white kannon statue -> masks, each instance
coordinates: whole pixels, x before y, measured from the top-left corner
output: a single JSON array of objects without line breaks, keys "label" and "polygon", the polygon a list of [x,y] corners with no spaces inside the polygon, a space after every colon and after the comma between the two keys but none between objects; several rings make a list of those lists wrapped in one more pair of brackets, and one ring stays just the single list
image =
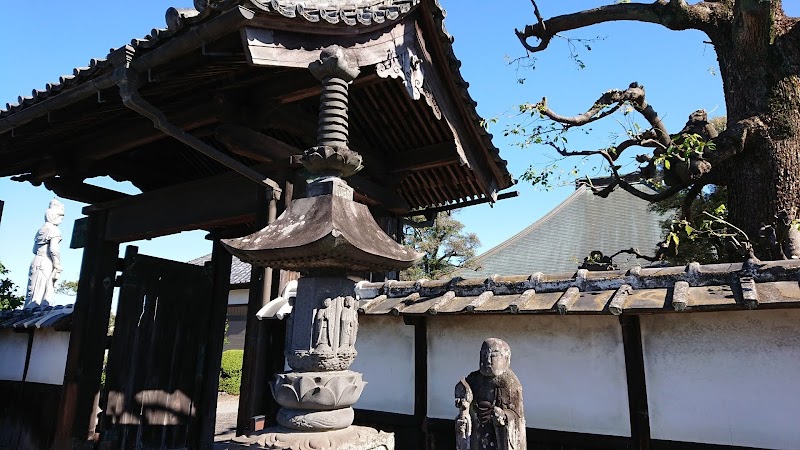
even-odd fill
[{"label": "white kannon statue", "polygon": [[24,308],[32,308],[38,306],[48,306],[55,289],[55,284],[59,277],[62,270],[60,262],[60,253],[59,248],[62,236],[58,226],[62,221],[65,213],[64,205],[54,198],[50,203],[45,215],[45,224],[37,231],[33,248],[34,257],[31,264]]}]

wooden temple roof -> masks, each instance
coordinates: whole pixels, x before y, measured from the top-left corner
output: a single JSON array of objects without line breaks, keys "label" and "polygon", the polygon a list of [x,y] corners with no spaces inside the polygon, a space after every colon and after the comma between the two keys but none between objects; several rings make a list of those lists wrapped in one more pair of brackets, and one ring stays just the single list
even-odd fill
[{"label": "wooden temple roof", "polygon": [[[93,204],[119,201],[125,195],[83,183],[88,178],[107,175],[119,181],[130,181],[145,194],[220,177],[228,177],[228,183],[251,182],[243,178],[232,182],[230,169],[156,129],[151,121],[124,106],[117,84],[132,73],[137,74],[140,95],[163,113],[169,122],[238,161],[280,181],[295,176],[300,164],[290,157],[315,144],[320,84],[304,66],[303,58],[329,43],[356,48],[373,59],[361,66],[361,75],[352,83],[350,99],[350,146],[363,155],[365,169],[351,179],[359,201],[398,215],[497,199],[497,193],[515,183],[481,122],[452,48],[452,38],[444,28],[444,11],[436,0],[351,0],[333,5],[329,2],[274,0],[195,1],[199,8],[187,10],[171,8],[166,13],[167,28],[157,30],[79,68],[0,110],[0,175],[47,186],[61,196]],[[377,49],[397,47],[398,52],[373,65]],[[231,188],[229,193],[249,192],[249,187]],[[287,59],[267,61],[274,54]]]}]

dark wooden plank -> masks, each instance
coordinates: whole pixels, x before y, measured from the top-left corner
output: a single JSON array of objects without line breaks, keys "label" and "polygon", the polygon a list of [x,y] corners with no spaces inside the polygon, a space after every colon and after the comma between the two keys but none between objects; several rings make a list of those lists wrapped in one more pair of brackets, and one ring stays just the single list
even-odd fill
[{"label": "dark wooden plank", "polygon": [[119,244],[104,241],[107,219],[107,215],[103,212],[90,214],[88,228],[88,239],[82,262],[77,296],[72,316],[72,329],[65,371],[64,386],[60,406],[54,448],[73,448],[73,438],[77,444],[90,440],[96,440],[94,407],[99,387],[105,349],[106,338],[118,258]]},{"label": "dark wooden plank", "polygon": [[4,206],[4,201],[0,200],[0,223],[2,223],[2,219]]},{"label": "dark wooden plank", "polygon": [[220,366],[225,336],[225,327],[232,257],[219,241],[215,239],[212,249],[211,269],[213,276],[213,290],[211,312],[209,316],[210,322],[206,350],[202,396],[198,401],[201,408],[200,425],[200,436],[199,449],[209,449],[213,447]]},{"label": "dark wooden plank", "polygon": [[641,330],[639,316],[635,315],[621,315],[619,318],[622,330],[628,392],[629,409],[633,448],[639,450],[650,450],[650,434],[649,417],[641,335]]},{"label": "dark wooden plank", "polygon": [[[208,378],[205,373],[207,366],[219,366],[219,357],[215,363],[207,360],[207,345],[210,338],[212,286],[210,276],[203,267],[135,254],[128,250],[124,264],[117,320],[107,371],[108,400],[105,408],[104,441],[121,448],[199,448],[201,440],[201,421],[210,413],[213,418],[216,395],[211,402],[202,401]],[[220,314],[223,323],[217,325],[220,343],[224,329],[224,314]],[[216,393],[216,382],[212,387]]]},{"label": "dark wooden plank", "polygon": [[62,386],[28,382],[0,380],[0,440],[0,448],[12,450],[35,449],[48,449],[52,445],[59,409]]}]

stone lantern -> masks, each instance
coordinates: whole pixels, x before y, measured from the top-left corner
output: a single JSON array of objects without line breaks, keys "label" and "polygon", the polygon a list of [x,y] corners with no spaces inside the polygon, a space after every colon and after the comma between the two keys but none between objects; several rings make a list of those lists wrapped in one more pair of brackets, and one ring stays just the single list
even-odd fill
[{"label": "stone lantern", "polygon": [[268,430],[252,441],[253,445],[271,449],[394,449],[393,435],[365,427],[353,426],[354,411],[352,407],[366,385],[360,373],[348,370],[356,356],[355,344],[358,327],[357,306],[353,296],[354,282],[346,276],[356,272],[400,270],[411,266],[421,255],[397,243],[379,227],[366,206],[353,200],[353,191],[343,179],[361,170],[362,157],[348,147],[348,85],[359,73],[358,67],[348,61],[342,49],[335,46],[322,50],[319,60],[309,65],[309,70],[323,83],[316,146],[305,151],[301,162],[316,177],[308,186],[308,197],[295,200],[277,220],[263,229],[248,236],[222,241],[233,255],[251,264],[301,272],[297,293],[287,328],[285,355],[292,371],[280,374],[272,387],[273,396],[281,406],[277,419],[280,426]]}]

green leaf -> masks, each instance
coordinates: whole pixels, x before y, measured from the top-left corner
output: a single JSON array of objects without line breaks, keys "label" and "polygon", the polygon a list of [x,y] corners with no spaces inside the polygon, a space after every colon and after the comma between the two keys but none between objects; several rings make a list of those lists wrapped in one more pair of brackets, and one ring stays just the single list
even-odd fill
[{"label": "green leaf", "polygon": [[670,170],[670,164],[669,160],[665,159],[664,160],[664,166],[666,170]]}]

